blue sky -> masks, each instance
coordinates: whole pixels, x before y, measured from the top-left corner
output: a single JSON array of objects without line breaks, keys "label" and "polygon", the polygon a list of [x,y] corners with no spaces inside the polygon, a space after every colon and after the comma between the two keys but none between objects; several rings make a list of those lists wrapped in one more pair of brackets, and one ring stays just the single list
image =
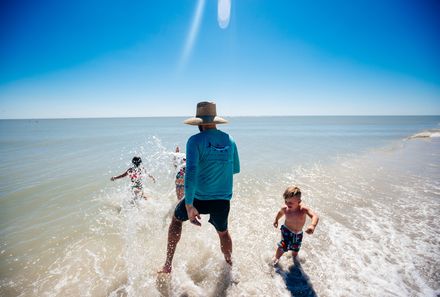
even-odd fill
[{"label": "blue sky", "polygon": [[135,116],[193,116],[197,101],[212,100],[217,102],[219,114],[224,116],[249,115],[359,115],[440,114],[440,2],[435,0],[306,1],[302,0],[231,0],[231,12],[228,28],[220,28],[217,18],[217,0],[212,0],[110,1],[5,0],[0,5],[0,118],[130,117]]}]

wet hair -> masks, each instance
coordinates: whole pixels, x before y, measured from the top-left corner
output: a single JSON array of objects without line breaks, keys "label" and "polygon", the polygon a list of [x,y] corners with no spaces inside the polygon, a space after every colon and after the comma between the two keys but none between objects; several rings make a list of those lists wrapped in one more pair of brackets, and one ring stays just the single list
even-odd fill
[{"label": "wet hair", "polygon": [[292,198],[296,198],[300,199],[301,197],[301,191],[298,187],[294,186],[291,186],[287,188],[283,194],[284,199]]},{"label": "wet hair", "polygon": [[142,162],[141,158],[137,156],[135,156],[134,158],[133,156],[132,162],[137,168]]}]

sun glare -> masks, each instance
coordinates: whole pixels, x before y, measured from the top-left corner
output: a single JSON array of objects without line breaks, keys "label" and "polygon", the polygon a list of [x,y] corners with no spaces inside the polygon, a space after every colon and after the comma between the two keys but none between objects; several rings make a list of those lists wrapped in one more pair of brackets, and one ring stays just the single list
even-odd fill
[{"label": "sun glare", "polygon": [[228,27],[230,19],[231,4],[231,0],[218,0],[218,17],[217,17],[220,28],[225,29]]},{"label": "sun glare", "polygon": [[190,55],[200,27],[202,17],[205,4],[205,0],[199,0],[196,7],[191,27],[187,37],[180,63],[180,68],[184,67]]}]

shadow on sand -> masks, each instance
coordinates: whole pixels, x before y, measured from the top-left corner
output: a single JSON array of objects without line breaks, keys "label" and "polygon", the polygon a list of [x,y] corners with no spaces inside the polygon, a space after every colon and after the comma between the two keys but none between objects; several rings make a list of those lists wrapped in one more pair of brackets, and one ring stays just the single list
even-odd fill
[{"label": "shadow on sand", "polygon": [[287,271],[283,271],[278,265],[275,269],[275,272],[279,274],[282,277],[286,284],[287,289],[290,291],[293,297],[317,297],[316,292],[315,292],[308,276],[303,270],[301,265],[298,259],[294,258],[294,263]]}]

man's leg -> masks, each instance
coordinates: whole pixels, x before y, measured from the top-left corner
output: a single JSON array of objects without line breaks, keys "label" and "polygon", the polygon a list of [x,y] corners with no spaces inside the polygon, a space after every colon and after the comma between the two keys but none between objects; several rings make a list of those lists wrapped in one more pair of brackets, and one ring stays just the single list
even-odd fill
[{"label": "man's leg", "polygon": [[181,236],[182,226],[182,221],[178,220],[175,216],[173,216],[168,232],[168,237],[167,252],[165,264],[160,272],[166,273],[170,273],[172,269],[172,262],[173,258],[176,248],[177,244],[179,241]]},{"label": "man's leg", "polygon": [[226,231],[220,232],[218,232],[219,237],[220,241],[221,250],[224,255],[225,259],[228,264],[232,265],[232,239],[227,229]]}]

